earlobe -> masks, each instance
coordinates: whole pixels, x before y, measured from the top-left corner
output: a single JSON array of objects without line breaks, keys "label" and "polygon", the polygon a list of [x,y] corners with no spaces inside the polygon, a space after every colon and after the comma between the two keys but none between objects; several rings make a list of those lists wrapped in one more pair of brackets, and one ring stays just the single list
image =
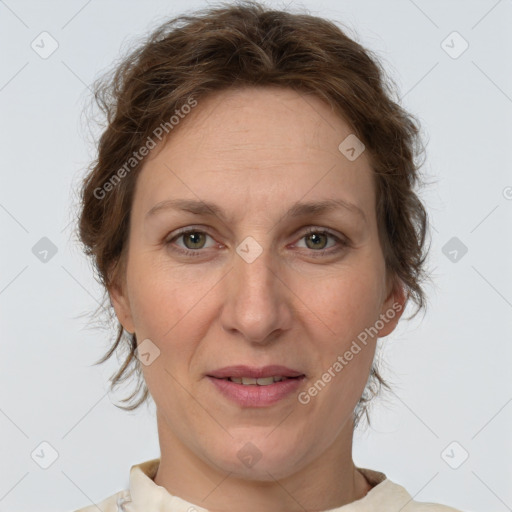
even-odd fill
[{"label": "earlobe", "polygon": [[122,287],[118,284],[113,284],[108,291],[110,297],[111,303],[114,308],[117,318],[127,332],[134,333],[135,329],[131,312],[130,304],[127,295]]},{"label": "earlobe", "polygon": [[398,279],[391,279],[390,290],[385,301],[384,301],[381,312],[380,319],[384,324],[379,331],[378,338],[383,337],[388,335],[395,329],[398,322],[405,309],[406,303],[408,298],[403,283]]}]

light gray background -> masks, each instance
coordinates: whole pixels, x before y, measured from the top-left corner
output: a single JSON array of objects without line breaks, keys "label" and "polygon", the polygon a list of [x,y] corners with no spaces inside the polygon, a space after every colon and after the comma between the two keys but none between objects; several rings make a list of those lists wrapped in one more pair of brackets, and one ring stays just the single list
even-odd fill
[{"label": "light gray background", "polygon": [[[426,318],[402,323],[393,334],[381,342],[388,369],[384,373],[394,384],[394,392],[373,407],[373,428],[356,434],[354,453],[356,464],[383,471],[393,480],[405,486],[416,500],[442,502],[467,511],[512,511],[512,384],[511,380],[512,346],[512,223],[511,122],[512,114],[512,0],[436,1],[417,0],[337,2],[333,0],[289,4],[310,9],[311,13],[340,21],[354,30],[349,34],[377,53],[400,87],[404,106],[419,117],[428,140],[425,171],[436,183],[423,192],[434,226],[431,259],[436,288],[429,287],[430,308]],[[0,286],[1,330],[0,384],[0,511],[68,511],[98,501],[127,486],[129,466],[159,455],[153,407],[128,414],[113,406],[107,385],[116,358],[100,368],[91,365],[107,348],[107,332],[88,330],[84,314],[96,307],[101,291],[72,237],[76,188],[94,152],[81,114],[92,79],[165,17],[207,4],[203,1],[59,1],[49,2],[0,0],[0,122],[1,158],[0,219],[2,230]],[[30,46],[42,31],[48,31],[60,46],[48,59],[42,59]],[[450,57],[440,44],[455,30],[470,44],[459,58]],[[31,250],[43,236],[54,242],[59,251],[44,264]],[[455,263],[443,254],[443,247],[454,236],[469,248]],[[31,456],[35,449],[42,461],[50,452],[37,447],[46,440],[60,455],[48,469],[42,469]],[[470,457],[457,469],[452,469],[440,455],[453,440],[461,445],[447,452],[452,465],[465,449]]]}]

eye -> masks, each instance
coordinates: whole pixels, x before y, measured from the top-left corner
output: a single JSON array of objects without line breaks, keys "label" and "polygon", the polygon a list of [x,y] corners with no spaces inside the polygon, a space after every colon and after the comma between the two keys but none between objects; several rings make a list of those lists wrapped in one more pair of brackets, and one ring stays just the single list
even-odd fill
[{"label": "eye", "polygon": [[184,254],[193,256],[200,255],[200,249],[209,248],[204,246],[206,238],[214,239],[205,232],[198,229],[192,229],[188,228],[179,232],[165,242],[166,245],[171,246],[175,240],[182,240],[185,246],[176,245],[173,249]]},{"label": "eye", "polygon": [[[349,245],[347,241],[324,229],[316,228],[309,228],[300,240],[305,240],[306,248],[312,249],[315,252],[320,254],[318,255],[332,254],[336,253]],[[329,247],[325,246],[328,242],[329,238],[334,242]],[[333,246],[335,250],[330,250]]]},{"label": "eye", "polygon": [[[339,252],[349,246],[348,241],[322,228],[309,228],[302,236],[299,240],[305,240],[306,249],[310,249],[309,253],[315,253],[312,257],[317,257],[328,256]],[[209,234],[197,228],[185,228],[175,234],[170,238],[165,241],[165,245],[170,247],[172,250],[187,256],[201,256],[205,251],[201,250],[214,247],[215,243],[209,246],[205,246],[207,238],[214,240]],[[329,238],[333,242],[328,246]],[[183,245],[176,243],[181,240]]]}]

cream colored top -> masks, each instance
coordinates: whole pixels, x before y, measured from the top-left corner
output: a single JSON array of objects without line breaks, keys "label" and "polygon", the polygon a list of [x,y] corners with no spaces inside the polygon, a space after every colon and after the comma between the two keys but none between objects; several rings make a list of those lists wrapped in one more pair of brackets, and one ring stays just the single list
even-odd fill
[{"label": "cream colored top", "polygon": [[[129,489],[120,491],[97,504],[85,507],[74,512],[139,512],[208,512],[208,510],[171,494],[163,487],[154,483],[153,479],[156,474],[160,461],[159,457],[133,466],[130,468]],[[462,512],[456,509],[438,504],[413,501],[409,493],[402,487],[389,480],[384,473],[362,468],[358,469],[373,487],[363,498],[346,505],[323,512],[368,512],[372,511],[401,512]]]}]

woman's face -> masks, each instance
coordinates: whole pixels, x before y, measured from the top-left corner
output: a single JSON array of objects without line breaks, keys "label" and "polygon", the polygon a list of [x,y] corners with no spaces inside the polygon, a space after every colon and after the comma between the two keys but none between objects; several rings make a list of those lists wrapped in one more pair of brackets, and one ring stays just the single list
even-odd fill
[{"label": "woman's face", "polygon": [[[145,380],[157,407],[161,443],[169,443],[220,469],[262,480],[293,474],[333,447],[345,451],[352,435],[352,413],[364,389],[371,367],[377,338],[393,331],[405,300],[401,288],[394,292],[386,277],[384,261],[378,237],[372,172],[366,153],[349,138],[352,129],[321,100],[285,89],[248,88],[221,92],[199,101],[196,107],[181,120],[162,149],[150,155],[138,178],[132,209],[125,282],[110,291],[117,314],[127,332],[136,332]],[[278,377],[285,369],[264,370],[265,366],[282,365],[301,377],[268,385],[242,384],[213,377],[222,368],[243,365]],[[329,201],[330,208],[310,206]],[[234,369],[225,372],[241,377]]]}]

